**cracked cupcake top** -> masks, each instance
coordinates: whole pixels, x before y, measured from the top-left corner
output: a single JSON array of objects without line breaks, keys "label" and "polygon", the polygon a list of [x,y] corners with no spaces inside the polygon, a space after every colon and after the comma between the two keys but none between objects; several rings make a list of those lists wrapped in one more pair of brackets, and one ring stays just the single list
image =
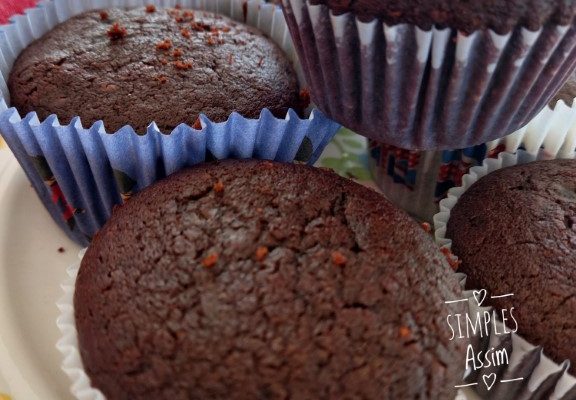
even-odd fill
[{"label": "cracked cupcake top", "polygon": [[199,114],[204,113],[215,122],[225,121],[234,110],[248,118],[258,117],[262,109],[269,108],[276,116],[284,117],[289,107],[300,111],[298,82],[293,67],[279,47],[257,30],[222,16],[200,11],[148,7],[129,10],[112,9],[88,12],[65,21],[24,50],[15,63],[9,78],[9,87],[12,105],[22,114],[34,111],[43,119],[55,113],[63,125],[78,114],[86,128],[102,118],[108,131],[113,132],[128,124],[133,126],[138,133],[145,133],[147,125],[154,120],[162,132],[168,133],[181,123],[194,124]]},{"label": "cracked cupcake top", "polygon": [[219,399],[323,399],[335,398],[388,399],[415,398],[425,393],[431,399],[453,398],[453,385],[460,381],[465,349],[459,341],[451,341],[443,319],[456,310],[443,301],[461,296],[459,285],[445,259],[422,228],[378,194],[331,172],[305,166],[258,161],[228,161],[201,165],[172,176],[147,189],[116,210],[111,220],[96,236],[84,258],[76,283],[75,310],[82,362],[93,383],[109,400],[122,398]]},{"label": "cracked cupcake top", "polygon": [[561,25],[570,25],[576,12],[576,1],[572,0],[401,0],[309,0],[313,4],[325,4],[337,13],[354,12],[362,19],[379,18],[390,24],[408,23],[417,25],[424,29],[429,29],[433,26],[450,27],[468,33],[481,29],[492,29],[501,35],[510,32],[515,26],[519,25],[534,31],[539,29],[548,22]]},{"label": "cracked cupcake top", "polygon": [[533,344],[543,346],[546,353],[559,363],[567,359],[572,360],[572,373],[576,364],[576,320],[570,316],[576,315],[576,183],[576,160],[554,160],[536,162],[502,169],[485,176],[473,185],[462,195],[452,211],[448,223],[446,237],[453,241],[452,251],[462,262],[460,270],[468,275],[467,287],[477,289],[483,288],[495,294],[515,293],[513,298],[492,299],[492,304],[499,308],[514,308],[520,334]]}]

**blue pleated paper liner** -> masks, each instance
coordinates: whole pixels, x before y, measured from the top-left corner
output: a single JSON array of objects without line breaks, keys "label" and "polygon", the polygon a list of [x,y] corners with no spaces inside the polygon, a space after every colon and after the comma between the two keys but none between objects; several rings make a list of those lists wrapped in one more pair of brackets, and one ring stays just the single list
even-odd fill
[{"label": "blue pleated paper liner", "polygon": [[[31,42],[60,22],[84,11],[97,8],[142,6],[145,0],[86,0],[81,2],[62,0],[42,0],[38,7],[27,10],[25,15],[13,17],[10,24],[0,27],[0,132],[17,158],[40,198],[58,225],[78,244],[87,245],[94,234],[109,218],[114,205],[120,204],[133,194],[180,169],[207,161],[230,158],[256,158],[285,162],[300,161],[313,164],[340,127],[317,110],[312,111],[309,118],[302,119],[291,109],[284,119],[276,118],[265,108],[257,119],[247,119],[236,113],[231,114],[226,122],[214,123],[201,114],[202,129],[198,130],[182,123],[169,134],[162,134],[152,121],[145,135],[137,135],[129,125],[113,133],[107,133],[101,120],[90,127],[83,127],[79,118],[74,118],[67,126],[62,126],[54,114],[42,122],[34,112],[22,117],[15,108],[9,108],[7,82],[10,70],[19,53]],[[182,6],[217,12],[257,27],[274,40],[294,63],[297,73],[302,75],[281,9],[260,0],[181,0]],[[146,3],[168,6],[167,0],[151,0]]]},{"label": "blue pleated paper liner", "polygon": [[232,158],[258,158],[284,162],[301,161],[313,164],[340,126],[329,120],[318,111],[313,111],[309,119],[301,119],[291,109],[285,119],[277,119],[265,108],[258,119],[247,119],[234,112],[226,122],[214,123],[204,116],[200,117],[203,127],[199,131],[182,123],[169,135],[161,134],[153,123],[145,135],[137,135],[129,125],[113,134],[106,133],[102,121],[84,129],[78,116],[68,126],[61,126],[56,116],[51,116],[41,123],[34,112],[22,119],[14,108],[7,109],[3,101],[0,106],[0,131],[52,216],[71,238],[80,244],[87,245],[91,237],[109,218],[113,207],[140,190],[180,169],[210,160]]}]

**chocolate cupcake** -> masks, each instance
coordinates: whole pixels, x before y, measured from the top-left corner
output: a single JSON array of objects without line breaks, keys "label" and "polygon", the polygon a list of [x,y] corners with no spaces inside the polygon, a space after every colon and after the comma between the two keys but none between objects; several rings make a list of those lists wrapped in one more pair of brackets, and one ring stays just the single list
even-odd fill
[{"label": "chocolate cupcake", "polygon": [[57,224],[77,243],[85,247],[110,216],[113,207],[154,182],[185,167],[215,159],[240,158],[268,159],[285,162],[299,161],[313,164],[340,126],[315,109],[308,109],[304,81],[297,78],[298,63],[282,13],[273,6],[251,2],[245,9],[243,0],[224,0],[196,3],[198,10],[165,9],[151,5],[135,9],[131,0],[116,0],[116,9],[95,11],[102,3],[88,0],[81,2],[45,2],[1,28],[5,35],[0,35],[0,58],[6,67],[0,69],[0,81],[9,82],[14,107],[9,108],[8,85],[0,85],[0,133],[16,157],[43,203]]},{"label": "chocolate cupcake", "polygon": [[167,9],[149,6],[131,10],[110,9],[103,11],[90,11],[69,19],[26,48],[15,62],[8,83],[12,103],[21,113],[36,112],[41,120],[55,113],[63,124],[78,116],[87,127],[101,119],[111,132],[130,124],[138,133],[144,133],[153,120],[161,131],[169,133],[181,123],[193,125],[201,113],[216,122],[225,121],[234,111],[248,118],[257,118],[265,107],[282,119],[290,108],[302,111],[296,74],[290,62],[278,46],[256,29],[222,16],[200,11]]},{"label": "chocolate cupcake", "polygon": [[143,191],[114,212],[113,218],[98,234],[84,257],[77,277],[74,300],[76,325],[83,366],[93,385],[110,400],[122,398],[280,399],[331,398],[404,399],[423,397],[451,400],[455,395],[454,385],[462,381],[463,342],[451,341],[443,320],[458,309],[445,304],[443,300],[462,297],[459,284],[444,258],[421,227],[373,191],[324,170],[299,165],[252,161],[228,161],[189,168]]},{"label": "chocolate cupcake", "polygon": [[374,140],[408,150],[428,150],[466,148],[505,136],[524,126],[545,106],[573,70],[576,59],[576,33],[573,20],[576,13],[576,3],[558,0],[532,1],[515,0],[471,1],[423,0],[397,1],[286,0],[284,11],[310,86],[313,101],[330,116],[347,127]]},{"label": "chocolate cupcake", "polygon": [[483,177],[462,194],[450,212],[445,238],[452,240],[452,252],[458,256],[462,262],[460,270],[468,275],[467,287],[477,289],[486,289],[494,295],[513,293],[512,297],[493,298],[490,302],[499,309],[514,307],[519,334],[530,342],[543,347],[545,353],[558,363],[568,359],[572,362],[571,372],[575,373],[576,353],[573,345],[576,340],[576,326],[571,316],[576,314],[576,289],[573,283],[576,279],[574,264],[576,256],[576,160],[557,160],[530,163],[497,170]]}]

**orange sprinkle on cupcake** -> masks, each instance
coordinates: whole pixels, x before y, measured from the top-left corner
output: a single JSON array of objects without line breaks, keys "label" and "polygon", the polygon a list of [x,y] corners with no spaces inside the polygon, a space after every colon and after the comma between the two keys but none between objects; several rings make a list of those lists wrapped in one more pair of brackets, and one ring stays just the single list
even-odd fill
[{"label": "orange sprinkle on cupcake", "polygon": [[220,193],[224,191],[224,184],[219,180],[214,184],[213,189],[216,193]]},{"label": "orange sprinkle on cupcake", "polygon": [[202,265],[206,268],[211,268],[215,266],[218,261],[219,256],[218,255],[217,253],[212,253],[214,254],[211,254],[202,260]]},{"label": "orange sprinkle on cupcake", "polygon": [[267,256],[269,252],[269,249],[265,246],[262,246],[258,247],[255,254],[256,260],[260,262],[264,260]]},{"label": "orange sprinkle on cupcake", "polygon": [[110,39],[110,40],[114,41],[122,39],[127,35],[127,29],[119,25],[119,23],[114,23],[111,28],[107,31],[107,34]]},{"label": "orange sprinkle on cupcake", "polygon": [[400,338],[405,339],[411,336],[411,331],[408,327],[404,326],[401,326],[399,329],[399,334]]},{"label": "orange sprinkle on cupcake", "polygon": [[183,70],[188,70],[192,68],[193,66],[194,65],[190,62],[178,61],[176,61],[173,63],[176,68],[176,69]]},{"label": "orange sprinkle on cupcake", "polygon": [[172,48],[172,41],[169,39],[165,39],[157,44],[156,47],[159,50],[168,50]]},{"label": "orange sprinkle on cupcake", "polygon": [[347,259],[345,255],[338,251],[334,251],[331,255],[331,259],[333,264],[338,266],[342,266],[346,264],[347,263]]},{"label": "orange sprinkle on cupcake", "polygon": [[446,247],[442,247],[441,250],[449,264],[454,271],[457,271],[462,262],[462,261],[458,259],[458,257],[453,254],[450,249]]}]

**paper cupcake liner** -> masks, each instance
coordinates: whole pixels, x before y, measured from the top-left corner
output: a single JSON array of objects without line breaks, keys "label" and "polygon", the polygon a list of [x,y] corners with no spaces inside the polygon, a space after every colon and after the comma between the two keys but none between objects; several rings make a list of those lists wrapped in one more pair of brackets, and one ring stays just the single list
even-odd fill
[{"label": "paper cupcake liner", "polygon": [[352,13],[334,15],[326,5],[311,5],[309,0],[284,0],[284,12],[315,101],[319,108],[346,127],[377,141],[402,148],[424,150],[465,148],[499,138],[517,130],[534,118],[561,86],[576,65],[576,27],[547,24],[536,32],[519,27],[505,35],[500,35],[490,30],[477,31],[469,35],[448,28],[425,31],[412,24],[386,25],[375,19],[370,22],[362,22]]},{"label": "paper cupcake liner", "polygon": [[[551,399],[556,400],[576,400],[576,378],[567,372],[570,364],[568,360],[559,365],[544,355],[547,349],[533,346],[516,334],[505,336],[492,335],[488,345],[484,347],[484,352],[490,348],[508,346],[511,350],[510,364],[497,371],[489,371],[496,373],[498,381],[520,377],[524,380],[503,384],[497,383],[490,391],[481,385],[478,385],[477,394],[486,399],[523,400]],[[528,163],[539,159],[562,158],[576,158],[574,152],[567,154],[557,153],[555,157],[545,150],[532,154],[523,150],[519,150],[515,153],[503,152],[499,154],[497,158],[486,159],[481,166],[471,168],[469,173],[463,177],[463,186],[451,189],[448,193],[448,197],[440,202],[440,212],[434,216],[435,238],[439,246],[451,249],[452,241],[446,237],[446,229],[451,211],[462,194],[473,184],[486,175],[501,168]],[[479,377],[472,375],[466,381],[474,381]],[[555,148],[564,148],[556,144]],[[482,370],[481,374],[488,373]]]},{"label": "paper cupcake liner", "polygon": [[[62,369],[72,381],[70,392],[79,400],[105,400],[105,396],[98,390],[91,386],[90,379],[84,370],[80,354],[75,323],[73,299],[74,295],[76,278],[80,267],[80,262],[67,268],[67,279],[60,285],[65,294],[60,298],[56,304],[60,312],[59,316],[56,323],[62,335],[55,346],[63,356]],[[80,260],[83,256],[84,250],[79,254]]]},{"label": "paper cupcake liner", "polygon": [[374,141],[370,141],[369,146],[371,172],[379,188],[392,202],[420,220],[431,222],[434,215],[439,212],[439,202],[447,196],[448,189],[462,185],[462,178],[472,167],[481,165],[485,158],[496,158],[502,151],[513,152],[523,149],[531,154],[539,154],[539,158],[571,158],[576,150],[576,104],[569,106],[560,100],[554,108],[546,107],[526,126],[506,137],[480,145],[458,150],[428,151],[406,150]]},{"label": "paper cupcake liner", "polygon": [[313,110],[308,119],[301,119],[294,110],[289,110],[284,120],[276,118],[265,108],[257,119],[247,119],[236,113],[231,114],[226,122],[216,123],[201,115],[201,130],[182,123],[169,134],[162,134],[152,121],[145,135],[137,135],[129,125],[113,133],[107,133],[101,120],[90,127],[84,128],[78,116],[67,125],[62,127],[54,114],[41,122],[35,112],[21,117],[16,109],[7,107],[9,95],[6,83],[12,66],[19,53],[31,42],[48,31],[60,22],[89,9],[142,6],[146,4],[173,6],[177,3],[183,7],[217,12],[257,27],[276,42],[294,63],[297,71],[301,70],[281,10],[273,4],[266,4],[261,0],[162,0],[88,0],[84,1],[46,0],[23,15],[14,17],[11,24],[0,27],[0,107],[0,131],[21,165],[43,203],[59,226],[78,244],[87,245],[94,234],[110,216],[113,207],[154,182],[182,168],[212,159],[239,158],[258,158],[285,162],[302,161],[313,164],[339,128],[338,124],[328,119],[319,110]]}]

